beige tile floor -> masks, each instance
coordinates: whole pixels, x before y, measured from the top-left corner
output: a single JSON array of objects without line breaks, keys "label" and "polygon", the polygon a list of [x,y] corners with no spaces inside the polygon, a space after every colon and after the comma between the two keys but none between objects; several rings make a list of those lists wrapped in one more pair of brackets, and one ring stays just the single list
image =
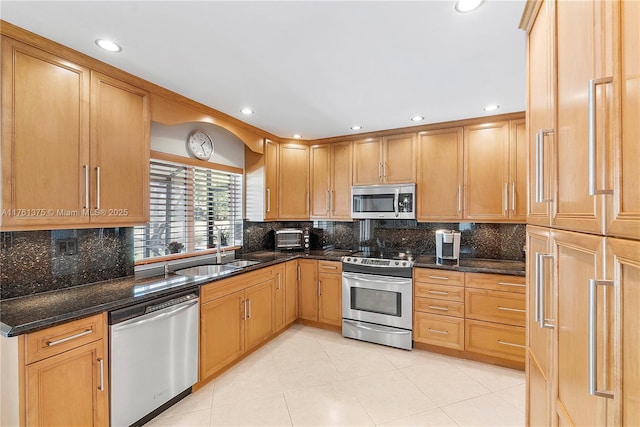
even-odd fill
[{"label": "beige tile floor", "polygon": [[339,333],[300,325],[295,325],[201,389],[170,408],[148,423],[148,427],[167,426],[499,426],[524,426],[525,377],[523,372],[445,356],[418,350],[406,351],[343,338]]}]

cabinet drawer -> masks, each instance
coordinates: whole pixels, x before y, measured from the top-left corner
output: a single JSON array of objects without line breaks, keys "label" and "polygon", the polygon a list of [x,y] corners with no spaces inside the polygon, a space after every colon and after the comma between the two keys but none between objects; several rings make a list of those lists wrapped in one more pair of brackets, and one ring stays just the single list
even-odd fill
[{"label": "cabinet drawer", "polygon": [[525,328],[471,320],[465,320],[465,350],[469,351],[520,362],[524,362],[525,354]]},{"label": "cabinet drawer", "polygon": [[319,260],[317,266],[318,264],[318,273],[330,273],[341,274],[342,272],[341,266],[342,268],[341,262],[321,260]]},{"label": "cabinet drawer", "polygon": [[452,286],[443,285],[439,284],[416,282],[414,291],[416,297],[424,297],[449,301],[460,302],[464,302],[464,287]]},{"label": "cabinet drawer", "polygon": [[414,341],[435,345],[462,350],[464,347],[464,319],[447,316],[427,314],[416,312],[414,318]]},{"label": "cabinet drawer", "polygon": [[43,330],[28,334],[26,338],[26,365],[66,351],[103,338],[105,334],[106,322],[106,313],[101,314],[73,321]]},{"label": "cabinet drawer", "polygon": [[200,292],[200,303],[203,304],[208,302],[225,296],[244,289],[249,286],[269,280],[275,276],[273,267],[266,267],[261,269],[239,274],[234,276],[216,281],[201,287]]},{"label": "cabinet drawer", "polygon": [[466,289],[465,314],[467,318],[507,324],[524,327],[526,320],[526,303],[524,294],[496,291],[477,289]]},{"label": "cabinet drawer", "polygon": [[526,291],[525,277],[505,275],[474,273],[467,273],[465,277],[465,286],[468,288],[477,288],[495,290],[510,292],[520,293],[524,294]]},{"label": "cabinet drawer", "polygon": [[458,317],[464,317],[464,303],[435,299],[432,298],[416,297],[414,301],[414,308],[416,311],[428,313]]},{"label": "cabinet drawer", "polygon": [[464,286],[464,274],[466,273],[445,270],[422,268],[414,268],[414,277],[415,281],[422,282],[436,283],[441,284],[457,286]]}]

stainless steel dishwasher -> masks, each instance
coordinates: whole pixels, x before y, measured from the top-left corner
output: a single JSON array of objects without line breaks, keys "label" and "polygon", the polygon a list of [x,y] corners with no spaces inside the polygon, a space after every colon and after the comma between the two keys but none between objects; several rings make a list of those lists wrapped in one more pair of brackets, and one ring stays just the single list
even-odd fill
[{"label": "stainless steel dishwasher", "polygon": [[192,290],[157,299],[116,310],[109,313],[110,351],[111,426],[117,427],[143,424],[168,407],[190,393],[192,385],[197,381],[198,363],[198,291]]}]

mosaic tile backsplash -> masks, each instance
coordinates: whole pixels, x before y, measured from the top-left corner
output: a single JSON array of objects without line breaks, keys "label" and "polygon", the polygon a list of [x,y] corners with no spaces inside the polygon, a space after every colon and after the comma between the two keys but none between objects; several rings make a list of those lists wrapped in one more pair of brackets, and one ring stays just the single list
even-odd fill
[{"label": "mosaic tile backsplash", "polygon": [[414,220],[363,220],[351,222],[317,221],[309,222],[245,222],[243,253],[274,248],[274,231],[281,228],[292,227],[300,228],[311,227],[312,249],[332,248],[337,249],[358,250],[363,247],[387,248],[413,252],[417,255],[435,255],[435,231],[439,229],[453,229],[461,232],[461,240],[460,251],[461,257],[523,261],[526,235],[526,226],[522,224],[451,223],[420,223]]},{"label": "mosaic tile backsplash", "polygon": [[89,283],[113,279],[134,274],[133,241],[133,228],[103,228],[95,229],[61,230],[17,232],[0,232],[0,298],[5,299],[34,294],[41,292],[61,289]]}]

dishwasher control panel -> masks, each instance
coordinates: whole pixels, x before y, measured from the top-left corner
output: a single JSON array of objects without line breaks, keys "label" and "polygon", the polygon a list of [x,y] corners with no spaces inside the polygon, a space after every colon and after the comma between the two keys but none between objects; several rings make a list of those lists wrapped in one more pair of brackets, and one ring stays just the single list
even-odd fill
[{"label": "dishwasher control panel", "polygon": [[145,314],[151,313],[160,310],[188,301],[198,298],[197,294],[192,293],[192,294],[185,295],[177,298],[174,298],[156,305],[147,306],[145,310]]}]

